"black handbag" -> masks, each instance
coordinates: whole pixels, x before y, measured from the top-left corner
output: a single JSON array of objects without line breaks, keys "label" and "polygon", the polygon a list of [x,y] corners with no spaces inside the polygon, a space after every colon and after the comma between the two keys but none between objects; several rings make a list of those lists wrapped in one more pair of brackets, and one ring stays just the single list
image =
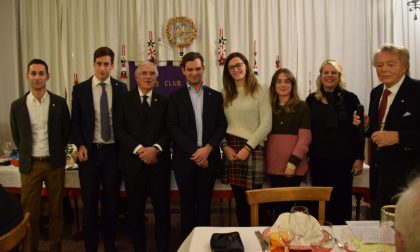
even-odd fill
[{"label": "black handbag", "polygon": [[229,233],[214,233],[211,237],[211,239],[210,244],[212,252],[244,252],[244,247],[242,241],[238,232],[233,232]]}]

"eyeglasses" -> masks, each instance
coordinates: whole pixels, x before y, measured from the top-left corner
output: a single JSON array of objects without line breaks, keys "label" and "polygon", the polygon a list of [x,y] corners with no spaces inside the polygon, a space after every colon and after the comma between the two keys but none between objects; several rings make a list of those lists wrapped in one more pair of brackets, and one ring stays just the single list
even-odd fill
[{"label": "eyeglasses", "polygon": [[233,71],[234,69],[239,70],[240,70],[240,69],[244,63],[238,63],[234,65],[229,65],[228,68],[229,71]]}]

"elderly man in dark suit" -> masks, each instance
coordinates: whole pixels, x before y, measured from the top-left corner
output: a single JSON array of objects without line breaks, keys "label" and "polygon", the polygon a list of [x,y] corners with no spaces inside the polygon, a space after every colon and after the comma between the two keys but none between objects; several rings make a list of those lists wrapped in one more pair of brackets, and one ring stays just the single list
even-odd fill
[{"label": "elderly man in dark suit", "polygon": [[223,109],[223,99],[221,93],[214,90],[204,85],[202,78],[205,70],[203,57],[198,52],[189,52],[183,58],[181,64],[182,71],[187,80],[187,85],[174,92],[169,98],[168,117],[168,126],[173,142],[173,157],[171,166],[174,171],[180,195],[181,223],[181,234],[184,239],[195,226],[210,226],[210,204],[217,171],[221,166],[221,155],[219,145],[226,132],[227,124]]},{"label": "elderly man in dark suit", "polygon": [[147,192],[150,192],[155,215],[155,239],[157,251],[168,251],[170,226],[170,204],[169,200],[170,184],[170,177],[169,162],[170,156],[168,143],[169,137],[166,128],[166,115],[168,103],[167,98],[154,91],[158,74],[156,66],[151,63],[143,63],[138,66],[135,72],[135,78],[139,87],[125,94],[117,105],[115,124],[116,137],[120,145],[120,158],[128,199],[128,225],[132,243],[136,252],[146,251],[146,244],[145,213]]},{"label": "elderly man in dark suit", "polygon": [[[365,118],[365,122],[368,127],[367,134],[373,142],[370,166],[370,188],[372,200],[372,217],[378,220],[380,216],[380,208],[385,205],[396,203],[395,195],[406,185],[409,178],[420,171],[416,168],[420,162],[420,81],[409,77],[409,53],[407,49],[392,45],[383,45],[373,57],[373,62],[379,79],[383,83],[373,89],[370,96],[369,116]],[[354,121],[356,125],[360,122],[357,116]]]},{"label": "elderly man in dark suit", "polygon": [[117,101],[127,90],[127,85],[109,76],[114,66],[114,53],[109,47],[100,47],[94,53],[93,65],[94,75],[86,81],[74,86],[72,98],[72,134],[73,140],[78,148],[79,176],[81,186],[83,205],[83,232],[86,252],[97,251],[98,245],[98,235],[96,231],[98,206],[101,184],[104,213],[102,221],[105,251],[110,252],[117,250],[114,244],[116,229],[118,196],[121,180],[121,176],[118,169],[117,152],[113,128],[114,108]]},{"label": "elderly man in dark suit", "polygon": [[26,76],[30,86],[30,91],[12,103],[10,115],[10,122],[13,139],[19,151],[19,168],[21,175],[21,200],[24,212],[31,212],[30,219],[32,234],[32,250],[37,252],[40,231],[39,222],[41,207],[41,194],[42,184],[45,183],[48,194],[49,222],[49,229],[50,251],[61,251],[61,244],[63,228],[63,201],[65,168],[65,149],[70,136],[70,114],[65,99],[47,91],[46,84],[49,79],[48,65],[43,60],[33,59],[28,63]]}]

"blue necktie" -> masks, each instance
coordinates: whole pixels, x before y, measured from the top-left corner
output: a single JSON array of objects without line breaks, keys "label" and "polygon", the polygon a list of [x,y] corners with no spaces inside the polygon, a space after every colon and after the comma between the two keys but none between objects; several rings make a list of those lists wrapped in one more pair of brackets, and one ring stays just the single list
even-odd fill
[{"label": "blue necktie", "polygon": [[106,83],[100,83],[100,84],[102,88],[102,93],[100,99],[100,110],[101,130],[101,136],[102,138],[105,142],[110,140],[111,136],[110,121],[109,114],[108,99],[107,94],[105,88]]}]

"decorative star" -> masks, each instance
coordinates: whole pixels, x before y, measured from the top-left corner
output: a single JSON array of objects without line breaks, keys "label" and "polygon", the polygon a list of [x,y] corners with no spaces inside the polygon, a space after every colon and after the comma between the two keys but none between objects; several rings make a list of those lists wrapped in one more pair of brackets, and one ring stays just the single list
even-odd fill
[{"label": "decorative star", "polygon": [[155,46],[155,42],[151,40],[147,42],[148,47],[154,47]]}]

